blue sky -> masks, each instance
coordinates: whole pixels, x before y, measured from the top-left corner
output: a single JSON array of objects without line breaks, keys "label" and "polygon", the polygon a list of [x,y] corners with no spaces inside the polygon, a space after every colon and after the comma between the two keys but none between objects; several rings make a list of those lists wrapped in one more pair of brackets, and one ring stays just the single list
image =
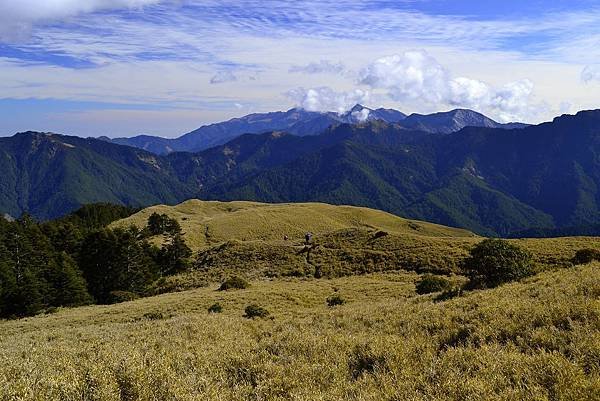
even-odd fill
[{"label": "blue sky", "polygon": [[533,123],[547,120],[562,113],[600,107],[600,1],[525,1],[375,0],[368,2],[349,0],[301,0],[297,1],[257,0],[44,0],[0,1],[0,136],[26,130],[51,131],[84,136],[129,136],[142,133],[174,137],[208,123],[251,113],[301,107],[318,111],[345,111],[358,101],[372,107],[393,107],[406,112],[430,112],[461,107],[473,108],[501,121],[519,120]]}]

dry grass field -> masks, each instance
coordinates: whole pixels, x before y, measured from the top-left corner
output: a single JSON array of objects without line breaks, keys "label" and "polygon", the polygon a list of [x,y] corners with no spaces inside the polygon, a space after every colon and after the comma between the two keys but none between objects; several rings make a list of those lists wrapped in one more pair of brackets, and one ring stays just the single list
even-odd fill
[{"label": "dry grass field", "polygon": [[[143,227],[151,212],[166,213],[179,220],[195,253],[194,270],[158,282],[156,292],[171,292],[116,305],[61,309],[52,314],[0,323],[0,400],[130,401],[253,400],[370,400],[374,401],[435,400],[600,400],[600,263],[572,267],[570,260],[579,248],[600,248],[597,238],[524,239],[512,241],[532,252],[540,273],[527,279],[488,290],[472,291],[446,301],[437,300],[438,294],[418,295],[414,286],[424,272],[443,274],[458,282],[462,280],[460,262],[481,238],[466,231],[412,221],[368,209],[315,204],[293,205],[269,205],[244,202],[227,203],[191,201],[175,207],[157,206],[114,225]],[[250,288],[218,292],[220,280],[237,274],[250,280]],[[267,318],[244,318],[246,306],[256,305],[269,311]],[[302,238],[307,230],[316,234],[309,254]],[[334,295],[345,302],[329,307],[327,300]],[[208,309],[218,302],[223,312],[209,314]]]},{"label": "dry grass field", "polygon": [[[441,302],[433,302],[433,295],[416,295],[414,287],[417,273],[380,273],[332,279],[285,279],[254,281],[249,289],[224,292],[216,291],[216,286],[137,300],[123,304],[62,310],[52,315],[0,322],[0,400],[416,400],[598,400],[600,389],[600,264],[544,272],[527,280]],[[244,319],[244,308],[253,303],[269,310],[269,319]],[[326,298],[338,293],[347,303],[328,308]],[[223,313],[209,314],[206,309],[215,302],[222,303]]]}]

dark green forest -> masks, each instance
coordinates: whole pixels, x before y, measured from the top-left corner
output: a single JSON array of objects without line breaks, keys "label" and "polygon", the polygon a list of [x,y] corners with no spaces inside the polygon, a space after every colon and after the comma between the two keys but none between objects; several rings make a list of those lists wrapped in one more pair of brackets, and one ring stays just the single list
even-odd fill
[{"label": "dark green forest", "polygon": [[[27,214],[13,221],[0,217],[0,318],[14,318],[28,316],[44,312],[52,312],[55,308],[65,306],[77,306],[96,303],[109,304],[147,295],[148,287],[159,278],[185,270],[191,252],[183,240],[181,228],[177,222],[164,215],[154,214],[149,220],[148,227],[142,230],[132,227],[128,229],[108,229],[110,223],[135,213],[136,209],[108,204],[94,204],[84,206],[75,212],[57,220],[39,223]],[[164,245],[160,248],[147,242],[151,235],[165,235]]]}]

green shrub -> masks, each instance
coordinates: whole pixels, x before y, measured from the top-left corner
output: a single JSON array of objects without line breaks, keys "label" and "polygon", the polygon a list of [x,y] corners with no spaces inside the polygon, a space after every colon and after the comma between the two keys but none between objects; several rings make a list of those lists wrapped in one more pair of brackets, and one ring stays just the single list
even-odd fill
[{"label": "green shrub", "polygon": [[464,262],[464,267],[470,278],[470,286],[473,288],[489,288],[497,286],[501,284],[513,281],[532,275],[534,271],[531,254],[517,246],[512,244],[508,241],[499,239],[486,239],[478,244],[470,251],[470,255]]},{"label": "green shrub", "polygon": [[430,274],[426,274],[421,277],[420,281],[416,285],[416,292],[419,294],[428,294],[438,292],[445,291],[451,288],[451,284],[449,280],[441,276],[434,275]]},{"label": "green shrub", "polygon": [[593,249],[582,249],[578,250],[572,260],[573,264],[578,265],[587,264],[593,261],[600,261],[600,251]]},{"label": "green shrub", "polygon": [[219,289],[219,291],[225,291],[235,289],[245,289],[249,287],[249,283],[244,279],[238,276],[233,276],[222,283]]},{"label": "green shrub", "polygon": [[208,310],[209,313],[221,313],[223,310],[223,308],[221,304],[219,303],[215,303],[209,307]]},{"label": "green shrub", "polygon": [[255,304],[251,304],[253,305],[249,305],[245,308],[245,312],[244,317],[249,319],[260,318],[265,318],[269,316],[270,314],[266,309]]},{"label": "green shrub", "polygon": [[181,233],[181,227],[177,220],[172,218],[165,214],[159,214],[155,212],[151,215],[150,215],[147,221],[147,226],[148,232],[152,235],[157,235],[166,234],[175,235]]},{"label": "green shrub", "polygon": [[344,298],[337,294],[335,294],[327,298],[327,305],[330,307],[334,307],[340,305],[342,305],[346,303],[346,301]]}]

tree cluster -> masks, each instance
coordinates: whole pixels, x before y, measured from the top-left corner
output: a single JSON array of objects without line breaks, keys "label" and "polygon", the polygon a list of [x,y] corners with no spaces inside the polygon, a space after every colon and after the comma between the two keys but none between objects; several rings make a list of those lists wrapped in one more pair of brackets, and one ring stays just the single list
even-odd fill
[{"label": "tree cluster", "polygon": [[67,217],[39,224],[26,214],[13,222],[0,217],[0,318],[29,316],[63,306],[75,306],[93,303],[111,303],[144,295],[146,290],[153,282],[161,277],[179,272],[187,268],[191,251],[184,242],[180,225],[174,220],[168,221],[164,232],[165,238],[161,247],[150,244],[147,239],[150,228],[107,228],[110,223],[134,213],[133,209],[107,204],[86,205]]}]

